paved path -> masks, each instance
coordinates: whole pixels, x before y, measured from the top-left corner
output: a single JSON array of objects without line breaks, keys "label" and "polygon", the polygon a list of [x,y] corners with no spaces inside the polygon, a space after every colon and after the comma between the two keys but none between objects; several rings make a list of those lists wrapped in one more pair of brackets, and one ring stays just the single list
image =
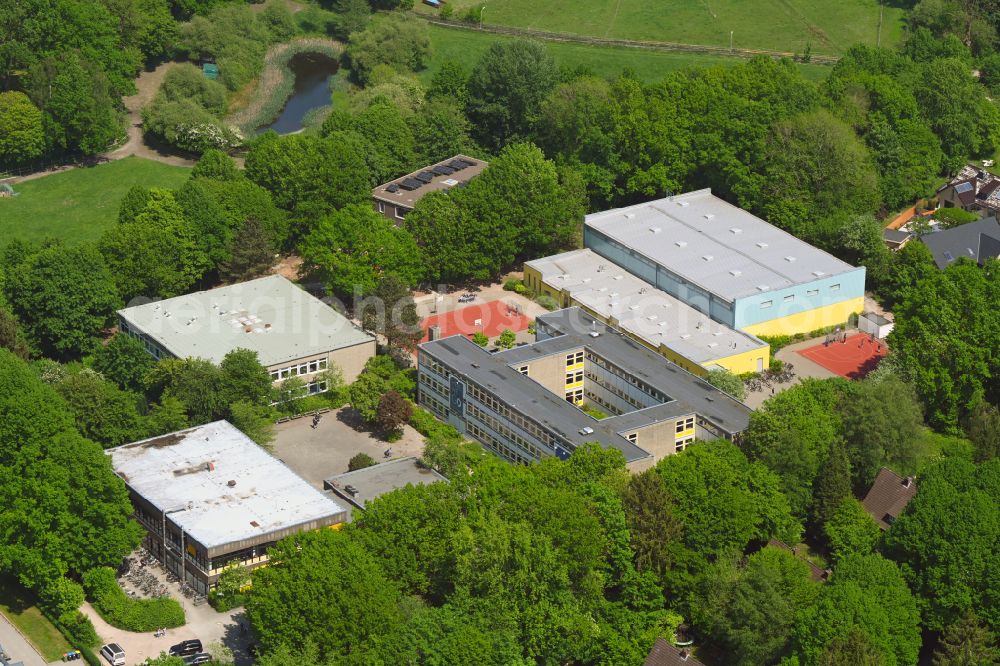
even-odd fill
[{"label": "paved path", "polygon": [[0,650],[10,658],[12,663],[23,662],[24,666],[46,666],[46,662],[5,616],[0,614]]}]

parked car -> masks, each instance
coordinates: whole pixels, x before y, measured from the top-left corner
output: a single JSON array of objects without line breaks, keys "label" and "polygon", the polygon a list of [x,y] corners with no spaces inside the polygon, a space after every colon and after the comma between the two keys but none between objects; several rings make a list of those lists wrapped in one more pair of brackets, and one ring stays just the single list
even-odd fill
[{"label": "parked car", "polygon": [[108,662],[112,666],[125,666],[126,662],[125,652],[117,643],[112,643],[101,646],[100,653]]},{"label": "parked car", "polygon": [[185,656],[194,655],[203,651],[203,646],[201,640],[197,639],[189,639],[170,647],[168,653],[171,656]]},{"label": "parked car", "polygon": [[210,653],[200,652],[200,653],[183,657],[184,664],[189,666],[192,665],[204,664],[212,660]]}]

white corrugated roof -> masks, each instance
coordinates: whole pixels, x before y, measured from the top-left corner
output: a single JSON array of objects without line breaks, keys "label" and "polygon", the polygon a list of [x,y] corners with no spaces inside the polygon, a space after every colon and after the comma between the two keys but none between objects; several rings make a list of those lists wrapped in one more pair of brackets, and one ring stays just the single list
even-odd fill
[{"label": "white corrugated roof", "polygon": [[705,189],[623,208],[594,213],[586,217],[585,224],[672,271],[680,276],[729,302],[744,296],[811,282],[820,278],[851,271],[854,267],[770,224],[748,212],[726,202]]},{"label": "white corrugated roof", "polygon": [[121,446],[108,451],[115,471],[133,490],[162,511],[169,513],[170,520],[208,549],[240,540],[259,537],[274,531],[325,518],[346,510],[327,495],[310,485],[227,421],[218,421],[201,426]]},{"label": "white corrugated roof", "polygon": [[588,249],[580,249],[528,262],[524,265],[537,269],[546,283],[560,290],[566,289],[578,303],[603,317],[614,317],[621,329],[635,335],[657,349],[662,343],[697,364],[764,347],[765,343],[747,334],[731,329],[663,291],[636,277]]},{"label": "white corrugated roof", "polygon": [[229,286],[194,293],[122,309],[118,314],[155,340],[164,348],[179,358],[200,357],[219,364],[227,353],[239,347],[256,351],[261,364],[268,366],[370,341],[372,338],[330,307],[283,277],[274,275]]}]

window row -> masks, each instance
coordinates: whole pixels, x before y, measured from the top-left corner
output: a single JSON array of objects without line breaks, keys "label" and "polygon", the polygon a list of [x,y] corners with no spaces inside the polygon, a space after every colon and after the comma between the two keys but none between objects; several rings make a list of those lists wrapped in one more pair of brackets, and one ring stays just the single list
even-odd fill
[{"label": "window row", "polygon": [[446,379],[451,378],[451,372],[442,364],[433,358],[422,354],[421,357],[421,364],[432,370],[439,375]]},{"label": "window row", "polygon": [[469,407],[469,414],[503,437],[519,446],[539,460],[544,456],[549,454],[511,429],[508,425],[496,418],[473,405]]},{"label": "window row", "polygon": [[422,386],[427,387],[436,392],[443,397],[446,398],[450,397],[450,388],[426,373],[420,373],[419,377],[419,381]]},{"label": "window row", "polygon": [[648,406],[643,404],[618,387],[604,381],[596,375],[588,372],[587,377],[610,393],[620,398],[636,409],[642,409]]},{"label": "window row", "polygon": [[447,406],[443,403],[437,400],[425,392],[420,392],[420,403],[427,408],[437,417],[442,420],[447,420],[450,412]]},{"label": "window row", "polygon": [[600,405],[612,415],[620,415],[621,412],[618,406],[611,404],[593,392],[588,391],[586,394],[587,399],[592,401]]},{"label": "window row", "polygon": [[[760,302],[760,309],[766,309],[773,306],[773,299]],[[813,297],[819,295],[819,289],[810,289],[806,291],[806,297]],[[789,303],[794,302],[795,298],[795,294],[792,294],[783,296],[783,303]],[[840,284],[834,284],[829,287],[829,292],[836,292],[840,290]]]},{"label": "window row", "polygon": [[270,375],[273,381],[281,380],[290,377],[307,375],[326,370],[328,367],[328,361],[326,358],[305,362],[270,371]]},{"label": "window row", "polygon": [[502,442],[498,440],[489,433],[474,424],[469,424],[469,432],[488,448],[510,462],[525,464],[533,462],[532,460],[524,456]]},{"label": "window row", "polygon": [[[603,358],[588,351],[587,359],[612,374],[624,380],[628,383],[636,387],[652,399],[660,403],[669,401],[669,397],[646,383],[638,379],[632,374],[622,369],[616,365],[607,361]],[[591,371],[595,376],[597,375]]]},{"label": "window row", "polygon": [[553,436],[548,431],[518,412],[513,411],[493,396],[476,385],[469,383],[469,395],[475,400],[479,402],[545,444],[552,446],[559,440]]}]

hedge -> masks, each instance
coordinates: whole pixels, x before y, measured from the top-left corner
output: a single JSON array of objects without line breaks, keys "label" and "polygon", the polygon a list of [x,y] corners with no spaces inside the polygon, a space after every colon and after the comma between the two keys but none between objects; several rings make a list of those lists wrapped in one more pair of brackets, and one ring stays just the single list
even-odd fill
[{"label": "hedge", "polygon": [[117,628],[135,632],[149,632],[161,628],[173,628],[181,626],[185,623],[185,615],[181,606],[175,599],[164,597],[150,600],[129,598],[117,582],[114,570],[108,567],[100,567],[88,571],[83,577],[83,584],[88,598],[105,621]]}]

